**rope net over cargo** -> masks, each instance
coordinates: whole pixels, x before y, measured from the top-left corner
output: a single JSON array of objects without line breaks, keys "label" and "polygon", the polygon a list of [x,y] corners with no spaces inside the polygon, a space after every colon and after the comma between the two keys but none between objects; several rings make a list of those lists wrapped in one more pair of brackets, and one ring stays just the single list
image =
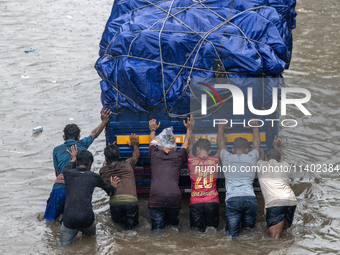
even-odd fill
[{"label": "rope net over cargo", "polygon": [[[164,107],[170,116],[177,117],[171,112],[179,105],[190,105],[190,98],[195,97],[192,88],[192,81],[196,78],[210,79],[215,78],[215,74],[223,74],[228,84],[237,84],[246,94],[247,79],[259,77],[259,84],[252,84],[255,107],[263,106],[271,102],[272,87],[283,87],[282,71],[289,66],[292,48],[292,30],[295,26],[295,0],[231,0],[227,1],[209,0],[165,0],[161,1],[143,0],[117,0],[114,4],[111,15],[106,25],[100,44],[100,56],[95,66],[101,78],[102,100],[103,106],[118,114],[120,107],[125,107],[134,111],[150,113],[159,106]],[[225,101],[230,98],[230,93],[222,93],[221,97]],[[221,67],[218,71],[213,68],[215,63],[220,63]]]}]

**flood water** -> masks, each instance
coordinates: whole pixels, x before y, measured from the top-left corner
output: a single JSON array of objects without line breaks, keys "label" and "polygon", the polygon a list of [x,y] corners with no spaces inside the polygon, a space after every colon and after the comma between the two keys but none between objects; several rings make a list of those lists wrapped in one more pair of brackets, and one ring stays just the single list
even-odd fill
[{"label": "flood water", "polygon": [[[60,223],[42,221],[45,205],[55,179],[52,158],[52,149],[63,142],[62,131],[67,123],[76,123],[80,126],[82,137],[87,136],[100,121],[99,113],[101,108],[99,78],[93,66],[98,56],[98,44],[112,5],[111,1],[20,0],[14,1],[0,0],[0,50],[1,54],[0,69],[1,92],[0,109],[0,254],[254,254],[340,254],[340,216],[340,173],[308,174],[304,172],[294,176],[292,184],[299,201],[293,226],[283,234],[281,240],[275,242],[267,235],[262,198],[258,193],[259,211],[255,229],[242,233],[236,242],[224,236],[224,206],[222,201],[220,227],[218,231],[210,229],[205,233],[192,232],[189,228],[188,196],[183,197],[179,231],[168,229],[162,234],[152,234],[147,206],[147,197],[140,197],[140,223],[136,230],[125,232],[111,222],[107,196],[101,189],[96,190],[93,197],[93,203],[97,224],[97,238],[77,236],[73,244],[64,248],[59,246]],[[281,128],[280,135],[284,143],[283,151],[286,161],[296,164],[340,164],[340,125],[337,120],[339,115],[340,27],[340,2],[336,0],[321,1],[315,0],[299,0],[297,6],[297,27],[294,31],[294,47],[291,68],[284,74],[288,85],[308,88],[312,94],[312,99],[306,106],[313,115],[305,117],[302,113],[292,107],[285,118],[297,118],[299,125],[295,128]],[[103,149],[105,145],[105,137],[103,133],[89,149],[95,156],[94,169],[97,173],[103,161]],[[44,131],[36,136],[32,136],[32,128],[43,125]],[[24,50],[37,50],[25,54]]]}]

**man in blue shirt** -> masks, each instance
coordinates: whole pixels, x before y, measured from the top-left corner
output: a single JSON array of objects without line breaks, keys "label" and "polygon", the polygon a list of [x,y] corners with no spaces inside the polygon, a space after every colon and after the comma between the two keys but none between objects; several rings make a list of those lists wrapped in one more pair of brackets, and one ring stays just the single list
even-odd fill
[{"label": "man in blue shirt", "polygon": [[252,150],[249,152],[249,142],[244,138],[239,137],[235,139],[233,144],[232,153],[229,153],[225,145],[226,141],[224,139],[224,130],[230,128],[225,124],[220,124],[218,128],[218,135],[217,140],[220,148],[222,148],[220,155],[223,168],[222,169],[225,176],[226,198],[225,197],[226,205],[226,235],[231,235],[234,240],[239,234],[240,224],[245,229],[250,229],[254,227],[257,213],[257,202],[253,188],[253,183],[256,172],[256,165],[259,157],[260,141],[260,135],[258,127],[258,123],[256,120],[252,120],[249,128],[253,128],[253,143]]},{"label": "man in blue shirt", "polygon": [[97,138],[103,130],[106,125],[109,121],[110,116],[112,112],[108,109],[103,109],[101,112],[101,118],[102,122],[93,130],[89,136],[84,138],[80,140],[80,131],[79,127],[75,124],[68,124],[64,129],[64,133],[63,138],[65,141],[64,143],[54,148],[53,153],[53,159],[55,171],[55,174],[57,178],[54,185],[49,199],[48,199],[44,217],[45,220],[52,221],[59,217],[63,213],[66,193],[65,188],[63,173],[64,166],[71,161],[71,157],[67,150],[71,150],[71,145],[76,145],[78,148],[78,150],[86,150],[92,144],[93,140]]}]

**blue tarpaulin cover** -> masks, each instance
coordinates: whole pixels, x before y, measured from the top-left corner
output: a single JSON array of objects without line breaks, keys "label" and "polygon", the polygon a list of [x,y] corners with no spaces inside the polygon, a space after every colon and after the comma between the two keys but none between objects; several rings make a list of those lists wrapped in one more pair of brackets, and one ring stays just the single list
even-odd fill
[{"label": "blue tarpaulin cover", "polygon": [[[134,111],[149,112],[165,101],[167,109],[171,110],[178,103],[188,102],[190,98],[190,79],[195,78],[214,78],[213,65],[215,61],[220,60],[223,64],[228,78],[239,80],[264,76],[269,83],[264,86],[264,94],[261,86],[254,90],[254,97],[259,103],[264,95],[271,95],[272,87],[282,87],[282,72],[289,67],[292,49],[292,30],[295,26],[295,6],[296,0],[228,0],[224,1],[214,0],[116,0],[101,39],[99,57],[95,65],[97,71],[101,78],[102,100],[103,106],[119,113],[119,107],[126,107]],[[263,100],[268,104],[272,99],[268,96]]]}]

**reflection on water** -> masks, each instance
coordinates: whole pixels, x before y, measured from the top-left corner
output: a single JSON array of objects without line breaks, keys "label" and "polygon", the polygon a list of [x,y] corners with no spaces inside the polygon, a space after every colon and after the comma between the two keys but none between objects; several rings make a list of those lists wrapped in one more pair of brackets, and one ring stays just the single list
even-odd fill
[{"label": "reflection on water", "polygon": [[[225,208],[222,201],[220,211],[220,227],[217,231],[210,229],[205,233],[192,232],[189,228],[188,196],[184,195],[179,230],[171,229],[157,235],[150,233],[150,223],[146,196],[140,196],[140,224],[136,230],[125,232],[118,226],[112,223],[105,193],[99,189],[94,192],[93,202],[97,225],[97,238],[77,236],[74,244],[65,248],[59,247],[60,223],[41,222],[45,206],[54,178],[52,159],[52,149],[62,142],[62,129],[66,124],[75,122],[80,126],[83,136],[87,136],[99,121],[100,103],[99,78],[93,67],[97,57],[99,39],[112,6],[112,1],[53,1],[43,0],[35,1],[1,1],[1,18],[0,47],[2,58],[1,65],[0,123],[1,131],[0,206],[1,210],[0,225],[0,254],[9,254],[165,254],[338,254],[338,237],[340,233],[339,190],[340,173],[296,173],[292,184],[299,201],[293,226],[276,242],[269,237],[266,231],[262,197],[258,193],[259,211],[255,229],[242,233],[236,242],[224,236],[224,216]],[[286,81],[289,85],[308,88],[312,94],[312,99],[306,106],[314,116],[304,117],[298,109],[289,108],[287,118],[297,118],[299,125],[292,129],[281,129],[280,135],[284,143],[283,151],[287,162],[299,165],[326,163],[340,164],[340,127],[338,121],[339,111],[339,51],[340,47],[339,20],[340,3],[336,0],[330,0],[326,3],[315,0],[302,0],[298,2],[298,25],[294,33],[294,48],[291,68],[285,72]],[[89,148],[95,155],[94,169],[97,173],[103,161],[104,134]],[[42,125],[45,131],[32,137],[31,129]]]}]

